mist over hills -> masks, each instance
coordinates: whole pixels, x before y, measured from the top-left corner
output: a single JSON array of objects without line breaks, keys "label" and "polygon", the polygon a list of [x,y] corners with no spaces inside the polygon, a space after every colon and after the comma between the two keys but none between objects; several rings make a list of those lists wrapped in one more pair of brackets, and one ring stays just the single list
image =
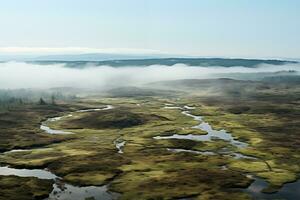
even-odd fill
[{"label": "mist over hills", "polygon": [[145,59],[127,59],[105,60],[98,61],[88,60],[79,60],[75,61],[65,60],[40,60],[28,61],[29,63],[36,64],[46,65],[53,64],[63,64],[67,67],[74,68],[83,68],[89,66],[105,66],[118,67],[137,66],[135,67],[144,66],[159,65],[172,66],[178,64],[183,64],[189,66],[200,66],[207,67],[211,66],[232,67],[240,66],[252,68],[262,64],[275,65],[294,64],[298,63],[297,61],[277,60],[250,59],[213,58],[147,58]]},{"label": "mist over hills", "polygon": [[82,68],[94,66],[129,67],[135,66],[138,67],[143,66],[159,65],[172,66],[178,64],[183,64],[189,66],[198,66],[207,67],[211,66],[230,67],[234,67],[239,66],[252,68],[262,64],[275,65],[294,64],[300,61],[296,59],[258,59],[236,58],[207,57],[198,57],[157,53],[85,53],[81,54],[67,54],[25,55],[0,55],[0,62],[11,62],[9,61],[26,62],[32,64],[48,65],[55,64],[61,64],[66,67],[75,68]]},{"label": "mist over hills", "polygon": [[138,86],[146,83],[159,81],[185,79],[199,79],[222,78],[228,78],[248,80],[261,80],[265,77],[270,76],[284,76],[299,75],[300,64],[294,61],[274,60],[242,59],[208,58],[158,58],[156,59],[111,60],[109,61],[38,61],[16,62],[8,62],[0,63],[0,88],[42,88],[65,87],[95,88],[104,89],[125,86]]}]

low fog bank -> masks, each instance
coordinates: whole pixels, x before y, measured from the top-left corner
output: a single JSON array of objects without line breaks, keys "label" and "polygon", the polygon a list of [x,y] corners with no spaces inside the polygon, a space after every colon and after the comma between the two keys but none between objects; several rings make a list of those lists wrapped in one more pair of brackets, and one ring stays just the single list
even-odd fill
[{"label": "low fog bank", "polygon": [[268,73],[284,71],[290,71],[295,74],[299,74],[300,68],[300,64],[274,65],[261,65],[255,68],[237,67],[200,67],[194,67],[178,64],[171,66],[156,65],[144,67],[122,67],[116,68],[108,66],[91,66],[83,69],[67,68],[62,64],[44,65],[33,64],[17,62],[9,62],[5,63],[0,63],[0,89],[8,89],[31,88],[42,89],[58,87],[74,87],[79,88],[106,89],[115,87],[132,86],[139,86],[151,82],[184,79],[196,79],[221,78],[220,74],[224,74],[224,77],[228,77],[227,75],[234,73],[257,73],[268,72]]}]

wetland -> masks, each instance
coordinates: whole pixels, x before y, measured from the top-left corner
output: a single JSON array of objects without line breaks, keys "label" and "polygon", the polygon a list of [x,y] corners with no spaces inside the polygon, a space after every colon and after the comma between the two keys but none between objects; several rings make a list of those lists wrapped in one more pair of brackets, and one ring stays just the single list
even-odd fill
[{"label": "wetland", "polygon": [[[259,82],[247,82],[228,79],[220,80],[186,80],[180,83],[171,81],[157,83],[155,87],[159,88],[160,95],[148,94],[129,96],[124,93],[128,88],[119,95],[92,95],[45,105],[30,103],[20,107],[14,107],[0,113],[1,138],[0,143],[0,199],[85,200],[89,199],[104,200],[118,199],[122,200],[143,199],[192,199],[197,200],[222,199],[297,199],[299,195],[300,152],[299,117],[299,85],[270,84]],[[228,84],[232,84],[239,93],[233,93]],[[176,85],[176,91],[170,92]],[[163,90],[168,92],[161,94]]]}]

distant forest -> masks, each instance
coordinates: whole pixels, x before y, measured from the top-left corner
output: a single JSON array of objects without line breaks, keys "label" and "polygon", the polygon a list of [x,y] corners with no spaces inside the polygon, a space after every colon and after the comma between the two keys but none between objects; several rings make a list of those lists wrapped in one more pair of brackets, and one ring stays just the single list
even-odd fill
[{"label": "distant forest", "polygon": [[28,89],[6,90],[2,90],[4,89],[0,90],[0,111],[4,111],[20,106],[28,104],[36,103],[37,104],[55,104],[57,101],[74,99],[77,97],[74,95],[64,95],[60,92],[54,91],[48,91],[34,90]]},{"label": "distant forest", "polygon": [[252,68],[256,67],[261,64],[280,65],[289,64],[293,64],[297,63],[296,61],[276,60],[271,60],[249,59],[237,59],[215,58],[159,58],[155,59],[139,59],[117,60],[95,61],[72,61],[56,60],[32,61],[28,63],[41,64],[65,64],[66,67],[75,68],[82,68],[87,67],[92,65],[97,66],[102,66],[102,65],[114,67],[119,67],[134,66],[138,67],[156,65],[162,65],[171,66],[177,64],[184,64],[190,66],[203,66],[205,67],[214,66],[231,67],[240,66]]}]

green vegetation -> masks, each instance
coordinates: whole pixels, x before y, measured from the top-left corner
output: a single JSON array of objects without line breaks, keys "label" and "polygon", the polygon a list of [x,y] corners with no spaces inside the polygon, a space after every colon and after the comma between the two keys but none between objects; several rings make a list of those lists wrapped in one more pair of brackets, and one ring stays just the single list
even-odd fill
[{"label": "green vegetation", "polygon": [[0,176],[0,200],[18,200],[22,199],[23,200],[42,199],[46,198],[52,190],[52,186],[53,182],[52,180],[43,180],[35,178],[25,178],[13,176]]},{"label": "green vegetation", "polygon": [[62,105],[58,106],[52,105],[23,105],[21,109],[18,107],[10,109],[10,111],[1,112],[0,115],[1,143],[0,141],[0,151],[5,151],[13,149],[26,148],[37,147],[43,145],[50,144],[62,141],[68,137],[62,136],[56,136],[44,134],[39,128],[40,122],[46,119],[46,116],[54,116],[60,113],[69,109],[68,107]]},{"label": "green vegetation", "polygon": [[[299,88],[295,86],[286,87],[281,84],[267,86],[262,83],[227,80],[194,82],[185,84],[185,89],[190,88],[192,94],[188,95],[177,94],[162,96],[117,97],[113,98],[88,97],[67,103],[58,103],[54,105],[28,105],[0,115],[2,133],[0,140],[2,151],[18,148],[39,147],[28,151],[6,153],[1,155],[0,163],[18,168],[47,168],[66,182],[79,186],[109,184],[109,189],[122,194],[120,199],[172,199],[190,197],[198,200],[219,199],[251,199],[250,195],[242,192],[241,188],[247,188],[253,181],[247,174],[263,178],[271,185],[263,191],[269,192],[278,190],[285,183],[295,181],[300,170],[299,148],[300,144],[299,127]],[[200,123],[190,117],[183,115],[179,109],[169,109],[163,108],[167,102],[179,106],[188,105],[196,108],[190,111],[196,115],[200,115],[216,129],[225,129],[232,133],[234,137],[249,144],[248,148],[238,148],[223,140],[199,141],[172,139],[159,140],[152,137],[178,134],[185,135],[189,134],[202,135],[207,133],[203,131],[190,128]],[[51,128],[64,130],[75,133],[71,135],[47,135],[39,130],[39,124],[48,117],[67,116],[58,121],[46,122]],[[248,159],[244,158],[236,159],[228,155],[220,153],[224,149],[254,157],[256,159]],[[108,104],[113,105],[115,109],[92,112],[73,112],[85,108],[100,108]],[[207,155],[185,152],[171,152],[167,148],[214,152],[216,155]],[[118,152],[114,142],[119,139],[126,141],[122,154]],[[229,87],[229,82],[236,88],[243,88],[234,94]],[[213,83],[206,92],[202,83],[207,85]],[[15,190],[8,188],[8,193],[12,194]],[[166,87],[171,87],[173,82],[169,82]],[[222,83],[225,89],[218,88]],[[178,85],[184,85],[183,81]]]},{"label": "green vegetation", "polygon": [[126,108],[118,108],[120,109],[107,110],[100,112],[94,112],[86,114],[82,114],[82,115],[74,119],[67,120],[67,122],[64,122],[64,128],[71,129],[78,129],[82,128],[95,129],[100,129],[115,128],[119,129],[124,128],[141,125],[146,123],[149,121],[153,121],[164,120],[163,117],[158,116],[153,114],[154,115],[150,115],[144,114],[131,112]]}]

